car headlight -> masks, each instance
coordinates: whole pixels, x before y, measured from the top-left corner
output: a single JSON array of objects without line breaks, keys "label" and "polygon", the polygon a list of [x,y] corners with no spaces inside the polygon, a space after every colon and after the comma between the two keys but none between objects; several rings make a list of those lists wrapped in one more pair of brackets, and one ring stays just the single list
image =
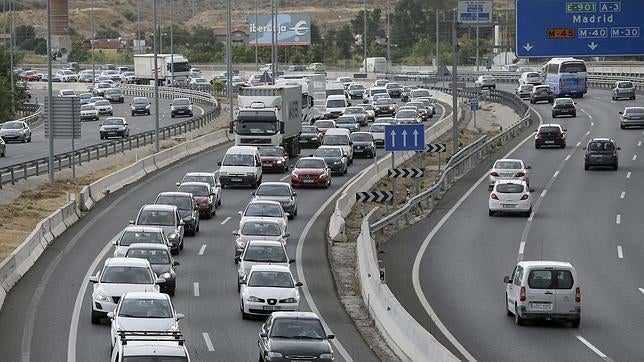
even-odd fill
[{"label": "car headlight", "polygon": [[281,164],[284,162],[281,160],[277,160],[276,162],[277,164]]},{"label": "car headlight", "polygon": [[167,331],[172,332],[177,331],[178,329],[178,325],[177,323],[173,323],[168,327]]},{"label": "car headlight", "polygon": [[280,353],[278,352],[274,352],[270,351],[268,352],[267,353],[267,357],[272,358],[281,358],[284,356]]},{"label": "car headlight", "polygon": [[171,106],[171,110],[174,111],[176,108],[173,106]]},{"label": "car headlight", "polygon": [[314,141],[318,140],[318,137],[313,137],[310,139]]},{"label": "car headlight", "polygon": [[162,278],[169,279],[173,276],[172,275],[170,272],[166,272],[166,273],[161,274],[160,278],[161,277]]},{"label": "car headlight", "polygon": [[220,176],[228,176],[228,172],[224,171],[220,171]]},{"label": "car headlight", "polygon": [[324,353],[320,354],[319,358],[322,359],[333,359],[333,353]]},{"label": "car headlight", "polygon": [[254,296],[249,296],[248,299],[249,302],[259,302],[263,301],[261,299]]},{"label": "car headlight", "polygon": [[289,298],[287,298],[280,301],[282,303],[297,303],[297,300],[295,298],[291,297]]},{"label": "car headlight", "polygon": [[256,174],[253,172],[248,172],[247,171],[246,176],[253,176]]},{"label": "car headlight", "polygon": [[146,104],[146,109],[149,109],[150,108],[150,104],[148,104],[147,106]]},{"label": "car headlight", "polygon": [[292,173],[291,176],[293,178],[299,178],[299,177],[296,173]]},{"label": "car headlight", "polygon": [[179,234],[175,232],[171,233],[168,237],[170,239],[177,239],[179,236]]},{"label": "car headlight", "polygon": [[193,221],[192,216],[188,216],[184,218],[183,217],[183,221],[187,224],[192,224]]},{"label": "car headlight", "polygon": [[246,243],[246,241],[241,239],[238,239],[236,240],[236,244],[239,248],[243,249],[245,247]]},{"label": "car headlight", "polygon": [[93,298],[95,301],[104,302],[113,302],[113,300],[112,298],[107,296],[100,292],[96,292],[93,294]]},{"label": "car headlight", "polygon": [[334,161],[333,164],[336,165],[343,163],[340,161]]}]

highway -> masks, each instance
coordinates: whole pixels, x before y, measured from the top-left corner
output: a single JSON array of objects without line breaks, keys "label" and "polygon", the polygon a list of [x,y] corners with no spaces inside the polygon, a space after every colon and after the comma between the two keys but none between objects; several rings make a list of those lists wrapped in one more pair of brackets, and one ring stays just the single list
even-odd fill
[{"label": "highway", "polygon": [[[602,360],[635,361],[644,357],[643,333],[644,267],[641,263],[644,253],[640,238],[641,230],[642,179],[644,175],[641,165],[644,133],[641,129],[620,130],[617,112],[629,105],[639,105],[638,101],[612,101],[609,91],[591,89],[583,99],[577,99],[577,118],[550,118],[550,104],[534,104],[544,123],[559,123],[568,129],[566,149],[534,149],[533,134],[526,132],[455,185],[428,218],[396,234],[384,244],[382,258],[387,271],[389,286],[408,311],[448,347],[450,340],[458,346],[449,348],[460,358],[487,361],[598,361]],[[523,327],[514,325],[513,318],[507,317],[504,309],[505,275],[510,275],[517,260],[558,260],[571,262],[577,268],[582,290],[582,316],[579,330],[558,322],[531,322]],[[520,158],[532,166],[530,184],[535,188],[532,217],[489,217],[487,211],[487,173],[494,159],[503,157]],[[597,169],[583,171],[583,148],[590,137],[613,137],[621,148],[619,171]],[[427,316],[434,313],[451,335],[445,335]]]},{"label": "highway", "polygon": [[[42,125],[32,128],[32,143],[7,143],[7,156],[0,159],[0,167],[29,161],[48,156],[49,152],[49,140],[45,138],[45,127],[43,123]],[[133,97],[126,96],[123,104],[112,104],[114,117],[125,117],[130,127],[130,135],[146,132],[154,129],[154,105],[152,105],[152,114],[131,116],[129,103]],[[109,116],[101,116],[99,121],[89,121],[81,123],[81,139],[75,140],[75,148],[77,149],[110,141],[116,139],[100,140],[98,130],[102,121]],[[159,106],[160,112],[159,121],[160,127],[182,122],[190,118],[184,117],[170,118],[170,107],[171,101],[159,99]],[[54,146],[55,154],[71,151],[71,140],[61,139],[55,139]],[[33,97],[43,101],[47,91],[33,90]],[[204,110],[201,106],[194,105],[194,116],[202,115]]]},{"label": "highway", "polygon": [[[0,325],[16,327],[0,330],[0,348],[3,352],[3,359],[14,361],[88,361],[107,360],[109,353],[109,324],[92,325],[90,321],[91,287],[88,280],[113,251],[111,241],[135,216],[141,205],[152,201],[158,192],[175,190],[174,184],[188,171],[215,171],[229,144],[225,144],[183,160],[119,191],[110,194],[46,250],[38,261],[9,294],[0,313]],[[239,217],[236,213],[248,203],[252,189],[223,189],[222,205],[213,219],[201,221],[201,231],[194,237],[185,237],[186,247],[175,259],[181,263],[177,268],[177,291],[173,301],[177,311],[187,316],[180,323],[193,361],[248,361],[257,359],[257,335],[263,319],[242,320],[236,283],[237,269],[233,261],[233,231],[237,228]],[[316,311],[327,325],[327,331],[336,335],[333,345],[337,361],[371,361],[377,358],[362,338],[339,300],[329,267],[326,236],[327,223],[342,186],[374,160],[357,158],[346,176],[334,176],[331,187],[326,190],[296,189],[300,199],[298,216],[289,222],[290,237],[287,246],[289,256],[297,259],[292,268],[296,280],[304,282],[302,309]],[[288,174],[265,174],[264,181],[288,180]],[[442,106],[434,118],[424,125],[429,126],[442,117]],[[309,155],[313,150],[303,150],[301,155]]]}]

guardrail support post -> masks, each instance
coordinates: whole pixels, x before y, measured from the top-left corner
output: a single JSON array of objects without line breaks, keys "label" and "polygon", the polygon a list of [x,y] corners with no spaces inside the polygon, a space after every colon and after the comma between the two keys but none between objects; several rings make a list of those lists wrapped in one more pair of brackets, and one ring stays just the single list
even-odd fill
[{"label": "guardrail support post", "polygon": [[27,163],[23,164],[23,179],[26,180],[27,178],[27,164],[25,164]]},{"label": "guardrail support post", "polygon": [[11,177],[11,181],[12,185],[15,185],[15,178],[14,169],[12,166],[10,169]]}]

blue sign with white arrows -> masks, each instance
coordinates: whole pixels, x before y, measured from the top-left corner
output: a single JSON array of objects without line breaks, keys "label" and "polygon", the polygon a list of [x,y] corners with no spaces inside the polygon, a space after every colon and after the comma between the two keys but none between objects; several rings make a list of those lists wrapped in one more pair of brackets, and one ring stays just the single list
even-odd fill
[{"label": "blue sign with white arrows", "polygon": [[582,57],[644,55],[644,41],[640,34],[644,29],[643,2],[638,0],[600,1],[565,0],[516,0],[516,54],[520,58],[578,56]]},{"label": "blue sign with white arrows", "polygon": [[385,125],[385,151],[389,152],[404,151],[424,151],[425,146],[424,137],[424,129],[423,125],[418,124],[403,124],[399,125]]}]

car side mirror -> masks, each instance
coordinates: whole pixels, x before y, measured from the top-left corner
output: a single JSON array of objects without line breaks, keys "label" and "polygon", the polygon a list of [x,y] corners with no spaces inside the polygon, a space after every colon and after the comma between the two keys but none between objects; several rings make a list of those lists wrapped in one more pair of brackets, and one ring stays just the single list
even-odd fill
[{"label": "car side mirror", "polygon": [[124,126],[128,126],[128,123],[124,123]]},{"label": "car side mirror", "polygon": [[267,337],[267,333],[265,332],[260,332],[259,335],[261,338],[265,338]]},{"label": "car side mirror", "polygon": [[294,285],[297,287],[299,287],[303,286],[303,283],[302,282],[298,282]]},{"label": "car side mirror", "polygon": [[238,215],[242,216],[243,215],[243,211],[238,211],[238,213],[237,211]]},{"label": "car side mirror", "polygon": [[134,220],[129,220],[128,223],[132,225],[136,224],[135,223]]},{"label": "car side mirror", "polygon": [[240,256],[236,256],[235,259],[235,260],[237,263],[241,262],[241,257]]},{"label": "car side mirror", "polygon": [[240,232],[236,230],[232,232],[233,235],[237,236],[241,235],[238,233]]},{"label": "car side mirror", "polygon": [[112,245],[117,246],[115,245],[119,245],[118,244],[117,240],[113,240],[112,243]]},{"label": "car side mirror", "polygon": [[529,166],[524,167],[527,169],[531,169],[533,167]]},{"label": "car side mirror", "polygon": [[509,276],[505,276],[504,279],[504,283],[506,283],[506,284],[511,282],[510,278]]},{"label": "car side mirror", "polygon": [[220,166],[223,164],[221,162],[217,162],[217,165]]},{"label": "car side mirror", "polygon": [[529,190],[531,193],[535,192],[535,189],[533,188],[529,188]]},{"label": "car side mirror", "polygon": [[177,313],[176,315],[176,319],[177,321],[185,318],[185,315],[181,313]]},{"label": "car side mirror", "polygon": [[89,279],[90,282],[93,283],[97,283],[98,281],[98,277],[96,276],[90,276]]},{"label": "car side mirror", "polygon": [[617,147],[617,150],[621,150],[621,147]]},{"label": "car side mirror", "polygon": [[289,264],[295,263],[295,259],[293,258],[292,258],[288,260]]},{"label": "car side mirror", "polygon": [[619,111],[618,114],[623,114],[623,111]]},{"label": "car side mirror", "polygon": [[166,279],[165,278],[157,277],[156,280],[155,284],[162,284],[166,283]]},{"label": "car side mirror", "polygon": [[176,261],[173,261],[172,266],[175,267],[180,265],[180,262]]},{"label": "car side mirror", "polygon": [[290,237],[290,233],[285,233],[284,232],[283,237],[286,238]]},{"label": "car side mirror", "polygon": [[176,182],[175,184],[178,188],[181,184],[180,182]]},{"label": "car side mirror", "polygon": [[297,194],[298,193],[294,192],[293,191],[292,196],[297,196]]},{"label": "car side mirror", "polygon": [[327,335],[327,339],[330,340],[334,339],[336,337],[332,334],[328,334],[330,335]]},{"label": "car side mirror", "polygon": [[585,150],[588,148],[586,147],[581,148],[584,150]]},{"label": "car side mirror", "polygon": [[245,279],[242,279],[238,282],[241,284],[246,284],[247,283]]},{"label": "car side mirror", "polygon": [[180,220],[179,223],[180,226],[184,226],[185,224],[186,223],[182,220]]},{"label": "car side mirror", "polygon": [[115,315],[114,312],[108,312],[107,314],[107,318],[112,319],[114,319]]},{"label": "car side mirror", "polygon": [[353,145],[353,141],[351,141],[350,140],[349,145]]}]

